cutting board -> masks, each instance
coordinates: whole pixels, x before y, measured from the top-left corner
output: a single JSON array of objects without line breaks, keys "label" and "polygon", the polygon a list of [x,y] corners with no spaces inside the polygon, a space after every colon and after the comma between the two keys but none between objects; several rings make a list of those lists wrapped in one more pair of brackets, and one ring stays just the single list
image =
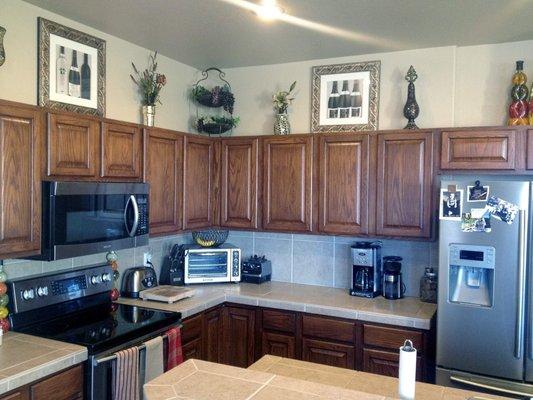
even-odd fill
[{"label": "cutting board", "polygon": [[194,296],[195,292],[195,289],[184,287],[166,285],[162,285],[141,291],[139,295],[143,300],[150,300],[164,302],[169,303],[173,303],[186,298]]}]

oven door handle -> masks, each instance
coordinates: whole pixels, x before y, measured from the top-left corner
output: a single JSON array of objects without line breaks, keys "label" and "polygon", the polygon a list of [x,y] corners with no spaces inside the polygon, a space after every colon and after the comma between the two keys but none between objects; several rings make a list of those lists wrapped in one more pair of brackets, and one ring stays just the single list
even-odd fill
[{"label": "oven door handle", "polygon": [[[126,203],[124,211],[124,219],[125,229],[130,237],[134,237],[138,227],[139,221],[139,213],[138,204],[136,199],[134,195],[130,195]],[[130,231],[128,225],[128,218],[127,216],[130,203],[133,207],[134,217],[132,226]]]}]

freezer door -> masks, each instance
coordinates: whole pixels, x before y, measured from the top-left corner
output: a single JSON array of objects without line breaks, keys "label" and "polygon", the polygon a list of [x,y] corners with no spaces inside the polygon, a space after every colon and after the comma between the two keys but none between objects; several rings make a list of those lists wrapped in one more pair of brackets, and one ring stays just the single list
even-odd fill
[{"label": "freezer door", "polygon": [[[441,220],[439,240],[439,289],[437,335],[437,364],[444,368],[509,379],[522,380],[524,375],[524,340],[523,319],[525,315],[525,262],[521,263],[524,259],[527,243],[524,243],[527,230],[526,216],[529,205],[529,182],[505,181],[482,181],[482,184],[490,186],[490,194],[515,204],[522,210],[522,230],[519,215],[511,225],[491,217],[492,232],[488,233],[482,232],[462,233],[460,221]],[[453,272],[449,265],[449,254],[450,244],[461,244],[494,247],[493,289],[490,306],[479,306],[450,301],[450,271]],[[485,202],[468,202],[467,185],[473,185],[474,180],[460,180],[458,181],[443,181],[440,186],[447,189],[449,185],[457,185],[457,190],[463,190],[463,213],[468,212],[473,208],[484,208]]]},{"label": "freezer door", "polygon": [[[528,300],[527,308],[525,329],[526,341],[525,348],[526,354],[525,375],[525,379],[528,383],[533,384],[533,258],[531,250],[528,254],[527,265],[527,272],[528,270],[527,279],[528,280],[527,287],[527,302]],[[527,249],[533,249],[533,215],[530,215],[528,244]],[[533,185],[531,185],[530,200],[530,210],[533,210]]]}]

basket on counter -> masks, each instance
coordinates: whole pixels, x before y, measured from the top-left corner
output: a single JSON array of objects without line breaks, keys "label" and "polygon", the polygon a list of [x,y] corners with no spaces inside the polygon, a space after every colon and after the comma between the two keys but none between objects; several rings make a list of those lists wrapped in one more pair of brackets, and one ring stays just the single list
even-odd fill
[{"label": "basket on counter", "polygon": [[228,238],[229,230],[215,229],[207,229],[209,230],[197,231],[193,231],[192,235],[194,242],[203,247],[214,247],[222,245]]}]

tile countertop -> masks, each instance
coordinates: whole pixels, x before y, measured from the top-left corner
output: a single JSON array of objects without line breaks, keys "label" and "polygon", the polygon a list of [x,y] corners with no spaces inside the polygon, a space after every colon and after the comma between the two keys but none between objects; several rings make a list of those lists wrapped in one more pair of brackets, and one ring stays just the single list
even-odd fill
[{"label": "tile countertop", "polygon": [[[190,360],[160,376],[144,385],[145,400],[175,400],[179,399],[200,400],[209,399],[254,400],[277,400],[281,399],[292,400],[346,400],[350,399],[367,400],[381,400],[397,398],[398,379],[394,378],[315,364],[301,361],[281,358],[267,355],[248,368],[244,369],[197,360]],[[504,398],[417,382],[416,399],[432,400],[503,399]]]},{"label": "tile countertop", "polygon": [[3,338],[3,343],[0,347],[0,395],[27,384],[53,374],[67,368],[83,362],[87,359],[87,351],[85,347],[13,332],[8,332]]},{"label": "tile countertop", "polygon": [[430,329],[432,319],[436,312],[436,304],[424,303],[417,298],[409,297],[398,300],[388,300],[380,296],[372,299],[350,296],[345,289],[278,282],[269,282],[258,285],[249,283],[231,284],[190,285],[196,290],[195,296],[172,304],[135,299],[119,298],[118,303],[134,305],[169,311],[181,312],[183,319],[187,317],[227,301],[234,303],[304,312],[315,314],[345,318],[422,329]]}]

